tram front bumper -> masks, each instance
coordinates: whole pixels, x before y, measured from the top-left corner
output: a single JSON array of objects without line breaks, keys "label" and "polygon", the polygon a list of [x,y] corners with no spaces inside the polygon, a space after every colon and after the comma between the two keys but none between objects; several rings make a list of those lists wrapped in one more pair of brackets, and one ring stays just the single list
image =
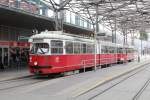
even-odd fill
[{"label": "tram front bumper", "polygon": [[52,68],[52,66],[30,66],[34,69],[38,69],[45,68]]},{"label": "tram front bumper", "polygon": [[45,71],[50,70],[51,70],[52,66],[30,66],[30,72],[37,75],[41,74],[45,74]]}]

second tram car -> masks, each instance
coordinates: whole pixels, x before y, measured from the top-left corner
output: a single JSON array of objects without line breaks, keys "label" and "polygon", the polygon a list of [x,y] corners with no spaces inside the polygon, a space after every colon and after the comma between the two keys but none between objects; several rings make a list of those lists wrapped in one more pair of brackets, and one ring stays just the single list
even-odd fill
[{"label": "second tram car", "polygon": [[[122,62],[129,61],[133,60],[134,58],[133,48],[126,46],[125,48],[121,45],[108,42],[101,41],[97,41],[96,44],[96,48],[95,45],[95,41],[92,39],[90,39],[78,37],[74,35],[70,35],[63,33],[60,31],[44,31],[46,32],[42,32],[39,34],[33,35],[29,40],[29,42],[31,42],[30,56],[29,61],[29,68],[31,73],[36,74],[45,74],[60,73],[70,71],[77,70],[90,67],[94,67],[95,63],[95,50],[96,52],[96,65],[107,65],[115,63],[122,61]],[[129,49],[130,53],[127,52]]]}]

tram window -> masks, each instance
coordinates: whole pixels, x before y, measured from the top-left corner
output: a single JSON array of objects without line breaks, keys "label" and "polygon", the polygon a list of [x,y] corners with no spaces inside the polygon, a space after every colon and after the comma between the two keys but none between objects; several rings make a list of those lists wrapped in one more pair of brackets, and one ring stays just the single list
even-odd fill
[{"label": "tram window", "polygon": [[125,53],[129,53],[129,48],[125,48]]},{"label": "tram window", "polygon": [[134,49],[132,47],[131,49],[131,53],[134,53]]},{"label": "tram window", "polygon": [[130,48],[130,53],[133,53],[134,51],[134,49],[132,48]]},{"label": "tram window", "polygon": [[106,53],[112,53],[112,47],[108,46],[106,46]]},{"label": "tram window", "polygon": [[49,45],[46,43],[34,43],[31,49],[31,53],[34,54],[44,54],[48,53],[49,49]]},{"label": "tram window", "polygon": [[108,46],[105,46],[105,53],[110,53],[109,48]]},{"label": "tram window", "polygon": [[110,53],[115,53],[116,52],[116,48],[114,47],[110,47]]},{"label": "tram window", "polygon": [[80,44],[81,43],[76,43],[75,41],[74,46],[74,53],[76,54],[80,53],[80,47],[81,49]]},{"label": "tram window", "polygon": [[101,53],[103,54],[105,49],[104,46],[101,46]]},{"label": "tram window", "polygon": [[131,53],[132,53],[132,49],[130,47],[128,52]]},{"label": "tram window", "polygon": [[126,50],[126,53],[129,53],[129,48],[124,49]]},{"label": "tram window", "polygon": [[124,52],[123,48],[118,48],[117,52],[118,50],[118,53],[123,53]]},{"label": "tram window", "polygon": [[94,52],[94,48],[92,44],[88,44],[87,47],[87,53],[93,53]]},{"label": "tram window", "polygon": [[93,44],[91,45],[92,51],[91,53],[95,53],[95,45]]},{"label": "tram window", "polygon": [[86,53],[87,52],[86,48],[86,44],[81,44],[81,51],[82,53]]},{"label": "tram window", "polygon": [[109,47],[108,51],[109,49],[109,53],[114,53],[113,48],[114,47]]},{"label": "tram window", "polygon": [[101,52],[102,54],[107,53],[107,47],[105,46],[101,46]]},{"label": "tram window", "polygon": [[106,53],[112,53],[112,47],[107,46],[107,50],[108,52]]},{"label": "tram window", "polygon": [[113,53],[117,53],[117,48],[115,47],[113,47]]},{"label": "tram window", "polygon": [[65,49],[66,47],[66,53],[71,54],[73,53],[73,43],[72,42],[68,42],[67,40],[66,44]]},{"label": "tram window", "polygon": [[63,42],[59,40],[51,40],[51,54],[62,54],[63,52]]},{"label": "tram window", "polygon": [[132,49],[130,48],[128,48],[127,51],[127,53],[132,53]]},{"label": "tram window", "polygon": [[91,50],[90,45],[91,44],[87,44],[87,53],[90,53],[91,52],[90,48]]},{"label": "tram window", "polygon": [[117,51],[119,53],[123,53],[122,49],[123,50],[122,48],[118,48]]}]

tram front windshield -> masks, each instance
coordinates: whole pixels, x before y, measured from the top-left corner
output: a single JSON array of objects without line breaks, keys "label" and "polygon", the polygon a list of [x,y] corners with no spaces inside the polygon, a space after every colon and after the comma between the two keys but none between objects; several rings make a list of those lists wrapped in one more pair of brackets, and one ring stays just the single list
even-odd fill
[{"label": "tram front windshield", "polygon": [[49,49],[49,47],[48,43],[33,43],[33,45],[31,49],[31,54],[44,54],[48,53]]}]

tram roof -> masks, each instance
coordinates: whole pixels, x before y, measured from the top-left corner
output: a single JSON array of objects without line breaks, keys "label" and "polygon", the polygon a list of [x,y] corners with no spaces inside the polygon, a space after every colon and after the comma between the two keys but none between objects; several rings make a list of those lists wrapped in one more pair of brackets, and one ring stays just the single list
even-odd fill
[{"label": "tram roof", "polygon": [[45,31],[43,32],[42,32],[39,34],[34,35],[29,38],[33,39],[37,39],[35,38],[40,39],[56,39],[65,40],[78,41],[85,42],[94,43],[94,40],[89,38],[86,38],[82,36],[73,35],[65,33],[61,31]]},{"label": "tram roof", "polygon": [[[36,34],[31,36],[30,39],[52,39],[67,40],[74,41],[83,42],[94,43],[94,39],[89,38],[77,35],[74,35],[62,32],[63,31],[44,31],[39,34]],[[115,47],[122,47],[129,48],[133,48],[133,46],[131,46],[119,44],[109,42],[97,40],[99,41],[96,43],[101,43],[99,44]]]}]

